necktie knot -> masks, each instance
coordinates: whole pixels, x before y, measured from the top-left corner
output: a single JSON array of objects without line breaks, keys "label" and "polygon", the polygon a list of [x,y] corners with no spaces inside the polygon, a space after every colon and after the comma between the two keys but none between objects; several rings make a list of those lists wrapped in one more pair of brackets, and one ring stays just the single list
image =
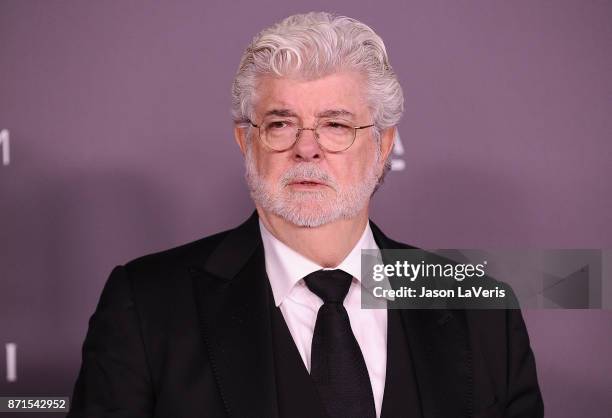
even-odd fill
[{"label": "necktie knot", "polygon": [[350,274],[338,269],[333,270],[318,270],[304,277],[304,280],[308,288],[326,303],[342,303],[348,292],[353,277]]}]

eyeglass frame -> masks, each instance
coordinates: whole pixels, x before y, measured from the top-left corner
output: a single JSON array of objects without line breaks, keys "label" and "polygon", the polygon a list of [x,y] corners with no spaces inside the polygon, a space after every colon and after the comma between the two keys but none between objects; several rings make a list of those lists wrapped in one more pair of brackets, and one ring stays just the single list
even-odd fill
[{"label": "eyeglass frame", "polygon": [[[293,148],[299,140],[301,136],[302,131],[307,130],[313,131],[314,136],[315,140],[320,148],[329,153],[338,153],[343,152],[347,150],[355,143],[357,134],[357,130],[369,128],[375,126],[375,124],[372,124],[360,126],[347,126],[353,129],[354,134],[351,143],[345,148],[341,150],[335,151],[330,150],[323,146],[319,141],[318,134],[317,130],[319,123],[322,119],[318,119],[314,127],[312,128],[302,127],[298,127],[296,135],[294,140],[291,145],[284,149],[280,150],[275,149],[270,146],[266,141],[262,141],[267,147],[276,152],[284,152]],[[253,127],[258,128],[258,134],[260,141],[261,139],[261,124],[258,125],[253,123],[250,119],[247,119],[248,123]]]}]

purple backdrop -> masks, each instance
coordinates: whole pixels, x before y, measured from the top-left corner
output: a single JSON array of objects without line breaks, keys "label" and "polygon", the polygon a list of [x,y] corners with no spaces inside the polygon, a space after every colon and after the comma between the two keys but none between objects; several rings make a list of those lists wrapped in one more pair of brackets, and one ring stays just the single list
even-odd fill
[{"label": "purple backdrop", "polygon": [[[230,113],[230,84],[242,51],[256,32],[290,13],[324,9],[355,17],[371,25],[386,41],[392,62],[405,90],[406,112],[400,127],[403,149],[396,162],[405,169],[392,172],[373,202],[372,218],[394,238],[428,248],[612,248],[612,79],[612,2],[599,1],[422,1],[380,1],[358,4],[352,1],[236,2],[0,1],[0,132],[0,249],[0,344],[17,343],[17,381],[7,382],[4,361],[0,362],[0,394],[70,394],[79,364],[81,343],[104,281],[113,266],[140,255],[179,244],[238,224],[252,209],[242,178],[242,160],[232,137]],[[608,417],[612,408],[612,313],[608,311],[525,311],[549,418]]]}]

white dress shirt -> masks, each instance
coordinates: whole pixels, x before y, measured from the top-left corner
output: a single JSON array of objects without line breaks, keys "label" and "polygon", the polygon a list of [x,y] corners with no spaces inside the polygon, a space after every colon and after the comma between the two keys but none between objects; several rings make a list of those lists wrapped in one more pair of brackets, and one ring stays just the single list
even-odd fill
[{"label": "white dress shirt", "polygon": [[[310,372],[311,345],[317,314],[323,303],[321,299],[309,290],[302,278],[313,272],[324,268],[290,248],[275,237],[265,227],[260,218],[259,223],[264,247],[266,269],[273,293],[275,304],[280,309],[297,348],[308,371]],[[386,309],[361,309],[361,249],[378,249],[368,222],[356,245],[347,256],[335,269],[340,269],[352,275],[353,279],[343,304],[348,313],[352,330],[363,354],[372,387],[377,417],[380,417],[386,374],[386,365],[387,313]]]}]

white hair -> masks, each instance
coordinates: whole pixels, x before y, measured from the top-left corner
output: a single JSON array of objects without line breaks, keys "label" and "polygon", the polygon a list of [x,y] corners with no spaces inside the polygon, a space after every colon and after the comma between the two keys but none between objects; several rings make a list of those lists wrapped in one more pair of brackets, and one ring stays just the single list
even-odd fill
[{"label": "white hair", "polygon": [[232,115],[236,123],[247,123],[253,116],[254,95],[258,78],[264,75],[288,76],[314,79],[343,70],[354,70],[364,75],[366,80],[366,94],[375,126],[378,131],[397,125],[403,112],[403,92],[395,73],[391,67],[383,40],[367,25],[349,17],[335,16],[326,12],[313,12],[293,15],[265,29],[256,36],[244,52],[232,86]]}]

